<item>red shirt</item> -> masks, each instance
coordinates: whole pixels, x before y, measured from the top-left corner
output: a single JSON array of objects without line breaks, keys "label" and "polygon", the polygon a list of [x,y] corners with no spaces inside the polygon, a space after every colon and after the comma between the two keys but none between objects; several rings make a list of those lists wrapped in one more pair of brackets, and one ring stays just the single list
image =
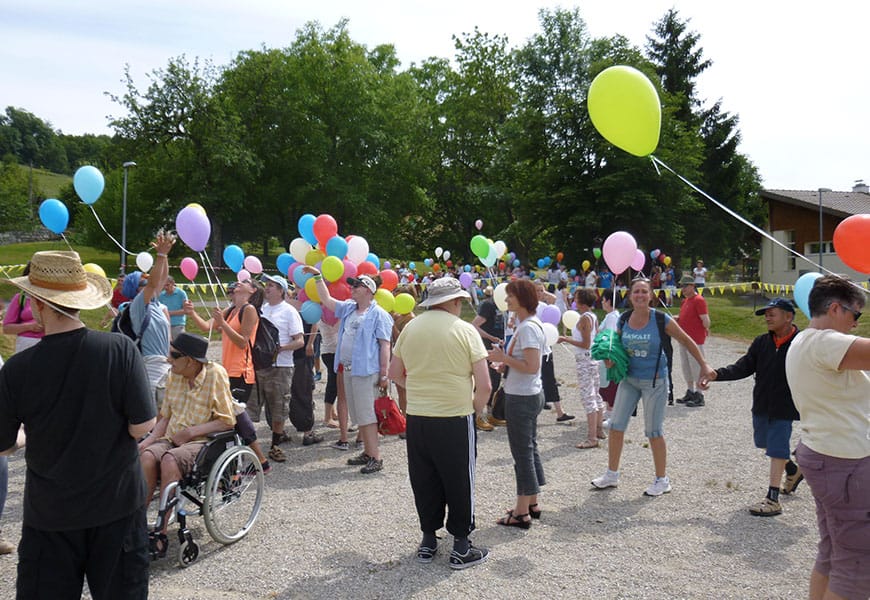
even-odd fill
[{"label": "red shirt", "polygon": [[680,326],[696,344],[700,345],[704,344],[707,334],[706,330],[701,319],[701,315],[707,315],[708,311],[706,302],[700,294],[697,294],[690,298],[685,298],[682,303],[680,309],[678,322]]}]

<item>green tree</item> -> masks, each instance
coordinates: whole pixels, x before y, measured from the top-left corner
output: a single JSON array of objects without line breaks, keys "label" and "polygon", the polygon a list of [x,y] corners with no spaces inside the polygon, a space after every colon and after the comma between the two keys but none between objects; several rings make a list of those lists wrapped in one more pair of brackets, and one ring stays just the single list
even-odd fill
[{"label": "green tree", "polygon": [[29,112],[19,108],[8,106],[5,112],[5,116],[0,116],[0,156],[11,154],[17,157],[18,163],[48,169],[52,171],[62,173],[68,171],[67,158],[64,150],[50,124]]},{"label": "green tree", "polygon": [[0,231],[21,230],[33,222],[33,213],[28,200],[28,194],[29,186],[26,171],[14,163],[0,162]]}]

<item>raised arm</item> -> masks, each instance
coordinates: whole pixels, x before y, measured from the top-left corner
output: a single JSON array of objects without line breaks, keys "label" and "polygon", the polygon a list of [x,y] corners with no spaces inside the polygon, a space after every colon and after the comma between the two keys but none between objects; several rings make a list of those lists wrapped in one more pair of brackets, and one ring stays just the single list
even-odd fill
[{"label": "raised arm", "polygon": [[321,305],[331,311],[334,311],[336,304],[335,299],[331,297],[326,282],[323,278],[321,272],[316,267],[309,265],[305,265],[302,271],[313,275],[316,282],[317,290],[321,300]]}]

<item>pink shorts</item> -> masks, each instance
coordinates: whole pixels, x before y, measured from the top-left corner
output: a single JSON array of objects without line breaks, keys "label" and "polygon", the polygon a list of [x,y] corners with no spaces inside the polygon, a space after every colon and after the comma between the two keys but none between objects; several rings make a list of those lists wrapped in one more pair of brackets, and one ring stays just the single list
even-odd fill
[{"label": "pink shorts", "polygon": [[870,598],[870,496],[867,492],[867,486],[870,481],[870,457],[859,459],[841,459],[817,453],[801,443],[795,451],[797,461],[814,496],[820,538],[814,570],[829,578],[828,589],[845,598]]}]

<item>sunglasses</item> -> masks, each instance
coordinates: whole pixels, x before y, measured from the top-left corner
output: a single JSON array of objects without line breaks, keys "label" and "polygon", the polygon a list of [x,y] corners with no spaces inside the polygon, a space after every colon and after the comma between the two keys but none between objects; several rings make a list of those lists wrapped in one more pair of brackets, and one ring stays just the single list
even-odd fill
[{"label": "sunglasses", "polygon": [[857,322],[860,318],[862,316],[862,312],[856,310],[850,307],[841,304],[841,307],[852,314],[854,318],[854,321]]},{"label": "sunglasses", "polygon": [[186,356],[185,354],[172,350],[170,350],[169,354],[172,359],[176,360]]}]

